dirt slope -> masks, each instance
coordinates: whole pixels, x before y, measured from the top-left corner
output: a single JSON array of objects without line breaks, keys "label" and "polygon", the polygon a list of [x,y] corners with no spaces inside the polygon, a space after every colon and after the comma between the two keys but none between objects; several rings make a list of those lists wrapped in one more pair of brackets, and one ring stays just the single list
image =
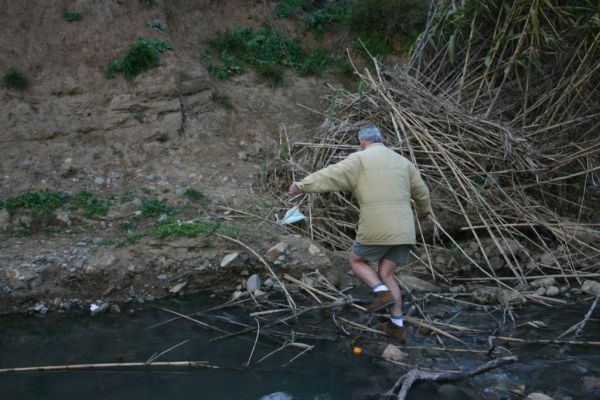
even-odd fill
[{"label": "dirt slope", "polygon": [[[0,197],[7,198],[23,192],[44,189],[74,192],[84,189],[97,193],[158,192],[164,201],[178,201],[184,189],[194,187],[211,198],[216,211],[219,204],[244,208],[261,200],[255,195],[259,170],[274,152],[279,151],[281,123],[285,123],[291,140],[301,137],[320,123],[323,118],[298,104],[317,110],[322,109],[322,95],[329,92],[325,79],[303,78],[287,75],[281,88],[270,88],[249,73],[228,81],[219,81],[207,72],[207,61],[200,56],[214,32],[228,27],[257,25],[265,17],[264,3],[252,1],[160,1],[151,10],[138,1],[34,1],[22,2],[0,1],[0,73],[14,66],[27,75],[31,86],[22,92],[0,88],[0,143],[4,150],[0,159]],[[67,215],[61,222],[63,231],[47,236],[42,232],[26,238],[12,236],[6,228],[31,221],[15,221],[4,209],[0,216],[0,293],[3,312],[17,311],[41,302],[59,308],[66,298],[153,298],[167,295],[170,287],[187,279],[193,269],[210,271],[234,245],[217,242],[212,249],[202,249],[191,242],[142,240],[123,249],[99,246],[101,241],[125,235],[117,226],[139,206],[141,194],[122,204],[114,204],[106,217],[81,218]],[[162,55],[159,66],[128,82],[121,76],[106,80],[103,68],[141,36],[169,41],[174,48]],[[262,252],[278,241],[274,228],[265,226],[251,244]],[[82,21],[66,22],[63,11],[82,11]],[[145,25],[150,20],[160,20],[167,26],[164,34]],[[215,100],[215,94],[228,97],[234,107],[230,110]],[[188,288],[206,288],[212,280],[204,278],[208,284],[190,284]],[[170,266],[172,270],[159,283],[156,279]]]}]

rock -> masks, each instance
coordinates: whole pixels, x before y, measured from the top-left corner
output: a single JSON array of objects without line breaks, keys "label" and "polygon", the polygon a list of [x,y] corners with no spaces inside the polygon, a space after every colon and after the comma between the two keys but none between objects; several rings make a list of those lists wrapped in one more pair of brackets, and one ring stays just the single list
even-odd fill
[{"label": "rock", "polygon": [[494,304],[498,302],[498,288],[492,287],[482,287],[475,289],[472,293],[474,300],[475,300],[482,304]]},{"label": "rock", "polygon": [[262,282],[260,276],[257,274],[253,274],[247,279],[246,284],[246,290],[252,293],[256,290],[260,289]]},{"label": "rock", "polygon": [[497,271],[503,268],[505,264],[505,259],[501,256],[494,256],[489,258],[489,261],[490,265],[494,271]]},{"label": "rock", "polygon": [[448,290],[452,293],[461,293],[466,292],[466,288],[462,285],[458,285],[460,286],[454,286],[449,288]]},{"label": "rock", "polygon": [[581,289],[584,293],[596,296],[600,296],[600,282],[595,281],[591,280],[587,280],[582,284]]},{"label": "rock", "polygon": [[93,303],[90,306],[90,311],[92,316],[102,313],[106,311],[110,308],[110,304],[105,302],[97,301],[99,302]]},{"label": "rock", "polygon": [[407,359],[409,355],[405,353],[400,350],[397,346],[390,344],[383,350],[382,356],[383,358],[390,361],[401,362]]},{"label": "rock", "polygon": [[526,398],[525,396],[525,400],[553,400],[552,397],[549,396],[542,393],[534,392],[535,393],[530,393]]},{"label": "rock", "polygon": [[555,279],[551,277],[547,277],[543,278],[537,279],[530,283],[530,286],[534,288],[547,288],[554,285],[555,283]]},{"label": "rock", "polygon": [[169,289],[169,293],[174,294],[178,294],[188,283],[188,281],[184,281],[177,284]]},{"label": "rock", "polygon": [[120,307],[118,305],[114,304],[110,306],[110,312],[113,313],[121,313]]},{"label": "rock", "polygon": [[276,260],[281,256],[284,256],[287,249],[288,248],[288,244],[284,242],[280,242],[270,248],[265,254],[265,258],[270,261],[272,262]]},{"label": "rock", "polygon": [[600,379],[599,377],[589,376],[583,376],[581,379],[582,383],[587,390],[590,391],[600,391]]},{"label": "rock", "polygon": [[321,250],[319,247],[314,244],[310,244],[308,248],[308,251],[310,255],[317,255],[321,254]]},{"label": "rock", "polygon": [[236,259],[239,255],[239,253],[235,252],[237,253],[231,253],[225,256],[222,260],[220,264],[220,267],[224,268],[230,266]]},{"label": "rock", "polygon": [[551,297],[558,296],[556,295],[560,294],[560,290],[558,287],[554,286],[551,286],[546,289],[545,294],[546,296]]},{"label": "rock", "polygon": [[34,311],[40,314],[46,314],[48,311],[48,307],[43,303],[38,303],[34,305],[33,310]]},{"label": "rock", "polygon": [[258,289],[253,292],[253,296],[256,298],[261,298],[265,296],[267,294],[264,292],[259,289]]},{"label": "rock", "polygon": [[306,276],[303,276],[302,278],[302,282],[306,285],[310,287],[314,287],[314,279],[311,278]]},{"label": "rock", "polygon": [[431,284],[431,283],[413,276],[400,274],[396,276],[402,283],[405,286],[411,291],[420,292],[429,292],[438,293],[442,290],[438,286]]},{"label": "rock", "polygon": [[97,177],[94,179],[94,183],[99,186],[104,184],[105,181],[103,177]]},{"label": "rock", "polygon": [[534,293],[535,295],[540,296],[544,296],[546,291],[546,288],[542,287],[538,288]]},{"label": "rock", "polygon": [[267,278],[264,283],[264,286],[268,288],[272,288],[274,284],[273,280],[271,278]]},{"label": "rock", "polygon": [[247,153],[243,152],[238,152],[238,159],[242,161],[246,161],[248,158],[248,157]]},{"label": "rock", "polygon": [[542,253],[539,260],[540,264],[546,265],[547,266],[551,266],[555,264],[555,258],[553,254],[549,253]]},{"label": "rock", "polygon": [[71,177],[76,173],[76,169],[74,167],[72,163],[72,158],[66,158],[61,165],[59,171],[60,176],[64,178]]},{"label": "rock", "polygon": [[235,291],[235,293],[234,291],[231,297],[232,300],[236,300],[242,296],[243,292],[239,291]]},{"label": "rock", "polygon": [[159,280],[165,280],[167,279],[167,275],[163,273],[164,274],[160,274],[155,277]]}]

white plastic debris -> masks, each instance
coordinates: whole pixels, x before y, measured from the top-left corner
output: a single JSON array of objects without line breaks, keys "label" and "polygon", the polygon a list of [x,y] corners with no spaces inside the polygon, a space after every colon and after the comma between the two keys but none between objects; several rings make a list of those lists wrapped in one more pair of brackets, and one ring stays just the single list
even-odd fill
[{"label": "white plastic debris", "polygon": [[292,224],[303,220],[307,217],[299,210],[299,206],[295,206],[287,210],[287,211],[283,218],[284,219],[279,220],[278,215],[275,215],[276,217],[277,224],[281,224],[283,225],[288,224]]}]

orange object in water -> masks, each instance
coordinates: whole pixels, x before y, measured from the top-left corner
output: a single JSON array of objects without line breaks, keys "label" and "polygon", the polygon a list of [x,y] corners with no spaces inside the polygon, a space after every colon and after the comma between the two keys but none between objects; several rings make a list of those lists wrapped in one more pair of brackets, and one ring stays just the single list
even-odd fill
[{"label": "orange object in water", "polygon": [[361,347],[355,346],[352,351],[353,351],[353,354],[360,355],[358,354],[362,354],[363,351]]}]

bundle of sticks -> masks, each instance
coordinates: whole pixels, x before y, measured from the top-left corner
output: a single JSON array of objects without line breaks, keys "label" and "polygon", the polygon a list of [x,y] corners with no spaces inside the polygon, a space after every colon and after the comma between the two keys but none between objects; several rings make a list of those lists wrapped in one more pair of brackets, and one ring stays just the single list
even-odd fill
[{"label": "bundle of sticks", "polygon": [[[600,124],[600,36],[597,11],[593,7],[558,5],[549,0],[552,7],[542,7],[535,1],[514,1],[512,5],[492,1],[456,3],[450,0],[433,2],[425,31],[414,47],[410,62],[406,65],[386,68],[373,58],[374,68],[355,71],[362,84],[357,92],[338,90],[330,97],[330,111],[311,143],[287,143],[285,157],[268,175],[269,186],[281,188],[290,182],[342,159],[358,148],[355,136],[359,127],[372,122],[381,128],[386,144],[416,164],[431,190],[434,207],[433,230],[440,243],[454,248],[491,280],[497,277],[485,249],[491,240],[504,261],[507,270],[522,283],[527,274],[550,273],[577,277],[580,272],[597,272],[600,236],[597,206],[600,196],[600,136],[596,131]],[[301,202],[309,217],[308,225],[297,228],[334,248],[348,249],[352,241],[358,208],[347,193],[307,195]],[[481,256],[476,259],[462,248],[465,239],[477,242]],[[541,252],[555,257],[551,263],[538,263]],[[285,199],[281,207],[290,207],[291,201]],[[536,266],[525,271],[527,263]]]}]

